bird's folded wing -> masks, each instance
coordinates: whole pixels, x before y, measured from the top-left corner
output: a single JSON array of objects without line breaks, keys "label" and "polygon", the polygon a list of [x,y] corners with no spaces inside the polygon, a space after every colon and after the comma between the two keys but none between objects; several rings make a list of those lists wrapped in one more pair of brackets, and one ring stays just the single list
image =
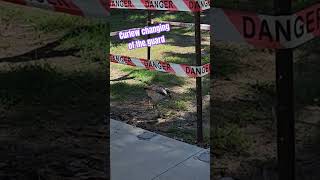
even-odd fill
[{"label": "bird's folded wing", "polygon": [[155,88],[156,92],[162,95],[167,96],[168,95],[167,91],[166,91],[162,88],[156,88],[156,90]]}]

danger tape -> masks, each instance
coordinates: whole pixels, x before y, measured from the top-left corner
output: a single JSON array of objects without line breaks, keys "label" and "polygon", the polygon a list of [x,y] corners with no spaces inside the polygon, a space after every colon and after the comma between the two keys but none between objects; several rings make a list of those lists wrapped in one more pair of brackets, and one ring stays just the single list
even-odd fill
[{"label": "danger tape", "polygon": [[210,73],[210,65],[209,63],[201,66],[192,66],[181,64],[177,64],[160,61],[156,61],[143,59],[128,57],[129,56],[116,55],[110,54],[110,61],[114,63],[122,64],[131,66],[140,67],[145,69],[157,71],[174,74],[177,76],[184,77],[189,77],[193,78],[198,77],[202,77]]},{"label": "danger tape", "polygon": [[[169,24],[173,26],[182,27],[190,28],[195,26],[195,24],[193,23],[176,22],[166,21],[161,21],[151,20],[152,25],[153,24],[160,23],[164,23]],[[200,24],[200,28],[201,30],[210,31],[210,25],[208,24]]]},{"label": "danger tape", "polygon": [[283,49],[294,48],[311,40],[320,35],[320,2],[299,12],[289,15],[276,16],[264,15],[239,11],[229,10],[217,8],[212,8],[210,11],[210,22],[213,27],[212,31],[214,39],[218,40],[239,42],[258,47],[266,48]]},{"label": "danger tape", "polygon": [[110,0],[111,2],[109,3],[111,3],[110,7],[116,9],[137,9],[152,10],[156,10],[177,11],[188,11],[197,12],[205,10],[210,8],[210,0]]},{"label": "danger tape", "polygon": [[59,12],[67,13],[73,15],[81,16],[86,17],[105,18],[110,15],[109,6],[109,0],[0,0],[1,1],[9,2],[17,4],[35,7],[49,10]]}]

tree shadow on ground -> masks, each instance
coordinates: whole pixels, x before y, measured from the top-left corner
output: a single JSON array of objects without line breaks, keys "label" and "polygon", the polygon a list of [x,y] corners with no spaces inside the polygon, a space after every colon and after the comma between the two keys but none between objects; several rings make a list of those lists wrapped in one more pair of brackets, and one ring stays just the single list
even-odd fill
[{"label": "tree shadow on ground", "polygon": [[26,180],[41,179],[63,179],[65,178],[76,179],[87,177],[105,177],[104,170],[106,152],[107,132],[107,128],[104,124],[103,118],[106,112],[107,102],[106,103],[105,82],[104,73],[78,72],[62,73],[57,71],[57,69],[48,65],[42,65],[31,65],[19,66],[6,71],[0,72],[0,81],[1,85],[0,98],[1,123],[0,127],[2,134],[0,141],[0,156],[1,162],[0,179],[22,179]]}]

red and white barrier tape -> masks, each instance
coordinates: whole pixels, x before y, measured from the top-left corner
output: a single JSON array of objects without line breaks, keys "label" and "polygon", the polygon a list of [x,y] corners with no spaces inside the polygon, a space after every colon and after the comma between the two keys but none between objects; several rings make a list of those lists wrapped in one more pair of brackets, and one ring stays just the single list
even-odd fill
[{"label": "red and white barrier tape", "polygon": [[[194,23],[190,23],[178,22],[165,21],[161,21],[151,20],[152,25],[153,24],[162,23],[169,24],[173,26],[182,27],[191,28],[189,27],[194,27],[195,25]],[[208,24],[200,24],[200,28],[201,30],[210,31],[210,25]]]},{"label": "red and white barrier tape", "polygon": [[243,43],[257,47],[281,49],[294,48],[320,35],[320,3],[319,3],[291,15],[281,16],[277,16],[261,15],[252,13],[214,8],[210,9],[210,20],[213,27],[212,33],[215,40],[233,41]]},{"label": "red and white barrier tape", "polygon": [[188,11],[197,12],[205,10],[210,8],[210,0],[110,0],[111,2],[109,3],[111,3],[110,7],[116,9],[138,9],[157,10],[176,11]]},{"label": "red and white barrier tape", "polygon": [[201,66],[191,66],[182,64],[166,63],[168,62],[150,60],[134,58],[126,56],[116,55],[110,54],[110,61],[114,63],[122,64],[131,66],[140,67],[145,69],[157,71],[174,74],[177,76],[184,77],[189,77],[193,78],[198,77],[202,77],[210,73],[210,65],[209,63]]},{"label": "red and white barrier tape", "polygon": [[0,0],[1,1],[9,2],[28,6],[36,7],[49,10],[66,13],[79,16],[90,17],[101,18],[105,18],[110,15],[109,6],[109,0]]}]

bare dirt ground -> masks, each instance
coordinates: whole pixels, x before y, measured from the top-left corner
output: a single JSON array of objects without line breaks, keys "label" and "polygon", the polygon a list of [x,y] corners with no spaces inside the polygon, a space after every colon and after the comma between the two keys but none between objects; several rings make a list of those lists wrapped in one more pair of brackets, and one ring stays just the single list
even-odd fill
[{"label": "bare dirt ground", "polygon": [[[56,50],[66,32],[44,33],[36,33],[31,26],[19,21],[19,17],[7,24],[1,22],[0,27],[0,137],[0,180],[51,180],[64,179],[73,180],[86,179],[105,179],[105,168],[107,136],[107,129],[103,119],[106,111],[105,70],[99,62],[88,62],[79,57],[77,49]],[[11,5],[0,3],[0,9],[11,7]],[[21,8],[26,12],[36,10],[28,8]],[[12,6],[13,9],[21,7]]]}]

